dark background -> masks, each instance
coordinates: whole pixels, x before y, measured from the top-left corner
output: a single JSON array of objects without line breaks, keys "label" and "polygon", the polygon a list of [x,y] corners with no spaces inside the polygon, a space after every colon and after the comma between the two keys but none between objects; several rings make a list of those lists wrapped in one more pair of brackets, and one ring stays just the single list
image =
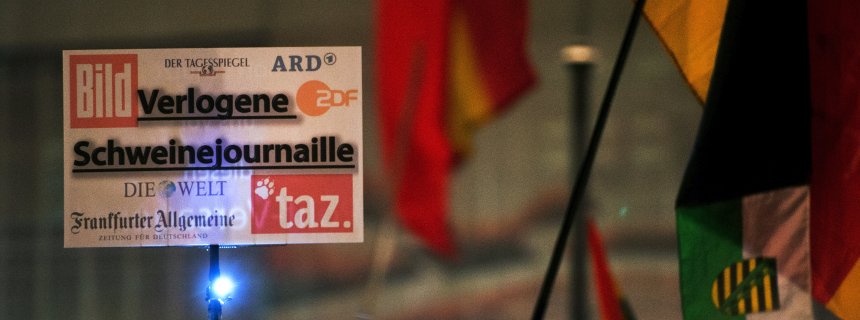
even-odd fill
[{"label": "dark background", "polygon": [[[379,157],[374,78],[373,3],[369,1],[103,1],[35,1],[11,0],[0,2],[0,319],[204,319],[206,312],[204,299],[209,255],[203,248],[63,249],[61,49],[79,49],[358,45],[364,48],[366,242],[362,244],[304,245],[226,249],[221,252],[222,270],[240,281],[234,300],[225,305],[224,319],[343,319],[366,315],[376,319],[521,319],[529,317],[546,266],[569,187],[571,166],[570,77],[558,54],[564,46],[581,42],[597,49],[591,95],[594,106],[602,93],[633,3],[629,1],[531,1],[529,53],[539,76],[539,84],[476,137],[476,153],[455,172],[451,193],[452,220],[463,255],[460,261],[441,261],[420,248],[415,240],[391,223],[385,180]],[[648,25],[642,23],[624,75],[594,171],[587,210],[601,226],[618,282],[641,320],[680,317],[673,204],[694,137],[701,109]],[[569,266],[564,265],[550,309],[549,318],[565,318],[569,308]],[[371,271],[383,251],[393,256],[385,274]]]}]

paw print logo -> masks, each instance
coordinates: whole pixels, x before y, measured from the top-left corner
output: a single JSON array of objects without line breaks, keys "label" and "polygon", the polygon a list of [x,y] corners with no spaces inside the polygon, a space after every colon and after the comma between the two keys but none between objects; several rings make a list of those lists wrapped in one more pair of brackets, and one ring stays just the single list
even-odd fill
[{"label": "paw print logo", "polygon": [[269,196],[274,193],[274,182],[267,178],[257,181],[256,186],[254,193],[262,199],[267,200]]}]

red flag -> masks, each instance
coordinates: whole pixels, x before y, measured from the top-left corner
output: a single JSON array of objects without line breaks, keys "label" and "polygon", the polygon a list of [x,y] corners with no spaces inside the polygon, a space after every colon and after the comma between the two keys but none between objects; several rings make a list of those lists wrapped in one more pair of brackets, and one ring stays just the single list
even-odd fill
[{"label": "red flag", "polygon": [[534,76],[525,54],[526,2],[522,0],[500,1],[478,0],[404,1],[394,0],[379,0],[377,11],[377,80],[384,161],[391,175],[394,188],[394,206],[402,223],[436,253],[450,257],[455,251],[447,220],[449,175],[456,162],[469,151],[472,131],[497,114],[533,82]]},{"label": "red flag", "polygon": [[603,244],[599,231],[593,221],[589,219],[587,224],[588,244],[591,257],[594,281],[597,292],[597,298],[600,309],[601,319],[606,320],[630,320],[635,318],[629,305],[626,299],[618,288],[608,263]]},{"label": "red flag", "polygon": [[816,301],[824,305],[837,316],[846,319],[860,319],[860,211],[860,143],[860,101],[857,90],[860,79],[860,26],[856,23],[860,15],[860,2],[845,0],[809,1],[807,7],[811,94],[811,157],[812,167],[810,187],[810,244],[812,275],[812,293]]}]

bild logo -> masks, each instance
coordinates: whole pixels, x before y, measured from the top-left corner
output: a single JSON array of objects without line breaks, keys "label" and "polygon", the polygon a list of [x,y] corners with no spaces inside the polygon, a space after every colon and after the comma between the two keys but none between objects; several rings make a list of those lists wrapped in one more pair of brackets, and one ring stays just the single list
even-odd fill
[{"label": "bild logo", "polygon": [[73,55],[69,56],[70,70],[69,78],[70,88],[70,122],[71,128],[104,128],[137,127],[138,103],[132,94],[138,90],[138,67],[136,54],[111,54],[109,55]]},{"label": "bild logo", "polygon": [[352,232],[353,226],[352,175],[253,175],[251,180],[252,216],[252,234],[319,233]]}]

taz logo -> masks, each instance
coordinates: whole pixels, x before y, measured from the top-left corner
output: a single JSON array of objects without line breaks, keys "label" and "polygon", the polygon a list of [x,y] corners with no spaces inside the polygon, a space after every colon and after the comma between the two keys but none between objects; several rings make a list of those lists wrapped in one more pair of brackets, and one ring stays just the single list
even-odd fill
[{"label": "taz logo", "polygon": [[252,219],[251,234],[327,233],[345,233],[352,232],[354,225],[353,217],[352,176],[347,174],[332,174],[328,175],[253,175],[251,189]]},{"label": "taz logo", "polygon": [[137,127],[138,103],[131,94],[137,91],[138,84],[137,55],[133,54],[110,54],[106,55],[70,55],[70,122],[71,128],[104,128]]}]

